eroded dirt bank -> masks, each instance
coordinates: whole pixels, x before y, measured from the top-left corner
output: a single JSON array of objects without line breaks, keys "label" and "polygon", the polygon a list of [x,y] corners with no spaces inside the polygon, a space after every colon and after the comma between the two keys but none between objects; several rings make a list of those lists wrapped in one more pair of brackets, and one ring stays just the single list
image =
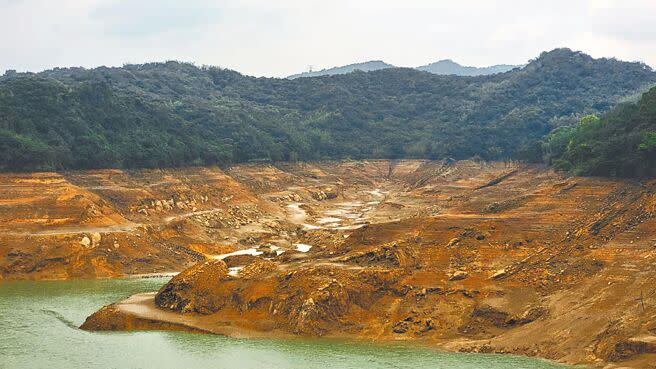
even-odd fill
[{"label": "eroded dirt bank", "polygon": [[356,162],[237,166],[224,172],[217,169],[124,172],[120,171],[2,176],[0,199],[0,266],[3,278],[56,278],[101,277],[185,270],[154,294],[138,295],[99,310],[82,325],[85,330],[180,329],[240,336],[316,335],[384,340],[415,340],[451,350],[518,353],[578,364],[615,367],[653,368],[656,362],[656,237],[654,183],[588,178],[566,178],[545,169],[504,163],[401,161]]}]

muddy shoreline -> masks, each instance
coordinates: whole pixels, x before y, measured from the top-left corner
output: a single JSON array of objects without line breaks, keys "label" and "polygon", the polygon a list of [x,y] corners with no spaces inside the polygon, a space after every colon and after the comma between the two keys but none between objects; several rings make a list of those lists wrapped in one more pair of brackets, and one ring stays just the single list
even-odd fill
[{"label": "muddy shoreline", "polygon": [[[172,330],[201,334],[213,334],[242,339],[264,339],[268,338],[283,339],[301,339],[306,337],[279,330],[273,330],[264,332],[246,329],[234,326],[229,322],[218,322],[206,319],[201,316],[186,316],[162,310],[157,307],[154,300],[156,292],[134,295],[122,301],[104,307],[92,315],[81,325],[80,329],[91,331]],[[516,355],[539,358],[564,364],[588,367],[602,367],[613,368],[612,364],[601,362],[589,362],[562,360],[537,350],[499,347],[491,346],[488,340],[468,340],[464,339],[442,340],[436,340],[417,338],[412,339],[389,336],[366,337],[366,336],[340,334],[321,336],[322,339],[334,339],[367,342],[388,343],[396,343],[400,342],[452,352],[490,353]]]}]

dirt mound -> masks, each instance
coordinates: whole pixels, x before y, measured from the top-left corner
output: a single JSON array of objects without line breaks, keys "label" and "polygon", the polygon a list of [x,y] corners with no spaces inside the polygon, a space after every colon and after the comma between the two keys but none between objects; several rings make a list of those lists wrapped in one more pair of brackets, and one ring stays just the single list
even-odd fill
[{"label": "dirt mound", "polygon": [[190,312],[205,314],[230,314],[236,310],[246,314],[255,312],[266,315],[266,319],[279,321],[289,332],[319,335],[338,329],[347,322],[349,314],[359,313],[372,308],[382,297],[400,295],[398,283],[403,272],[385,269],[345,269],[339,266],[328,265],[305,267],[290,272],[278,271],[276,264],[268,260],[257,260],[240,270],[238,278],[229,277],[225,266],[221,261],[206,262],[193,267],[173,279],[159,291],[155,297],[155,303],[161,308],[183,313]]},{"label": "dirt mound", "polygon": [[236,267],[241,267],[249,264],[261,258],[257,257],[259,256],[244,254],[246,255],[234,255],[226,257],[222,259],[229,268]]},{"label": "dirt mound", "polygon": [[271,272],[277,270],[277,264],[269,260],[261,259],[259,258],[247,264],[244,268],[239,271],[239,277],[244,278],[255,278],[260,276]]},{"label": "dirt mound", "polygon": [[180,312],[195,312],[203,314],[207,314],[215,312],[221,309],[230,297],[229,291],[225,291],[225,285],[223,281],[231,278],[228,274],[228,268],[223,260],[210,260],[198,264],[186,270],[174,277],[165,285],[160,289],[155,298],[156,304],[161,307]]}]

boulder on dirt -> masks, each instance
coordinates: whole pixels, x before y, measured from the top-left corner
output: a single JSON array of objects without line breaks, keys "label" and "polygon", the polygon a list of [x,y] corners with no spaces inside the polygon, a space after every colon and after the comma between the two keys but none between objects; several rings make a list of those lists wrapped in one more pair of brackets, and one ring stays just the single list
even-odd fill
[{"label": "boulder on dirt", "polygon": [[333,199],[337,197],[337,192],[335,191],[331,188],[325,188],[320,190],[312,192],[311,193],[312,196],[315,200],[320,201]]},{"label": "boulder on dirt", "polygon": [[475,320],[482,322],[486,322],[498,328],[502,328],[506,327],[506,323],[510,315],[510,314],[506,312],[490,306],[476,306],[472,312],[470,316]]},{"label": "boulder on dirt", "polygon": [[544,307],[539,306],[535,307],[531,307],[519,316],[512,316],[507,319],[504,326],[509,326],[522,325],[530,323],[540,318],[545,315],[546,315],[547,311]]},{"label": "boulder on dirt", "polygon": [[635,356],[648,353],[652,354],[656,352],[656,336],[648,335],[644,335],[642,336],[634,337],[617,342],[614,346],[612,351],[608,355],[608,360],[612,362],[616,362],[628,360]]},{"label": "boulder on dirt", "polygon": [[473,321],[480,323],[486,323],[498,328],[512,328],[530,323],[538,319],[546,314],[547,310],[540,306],[529,308],[520,315],[513,315],[507,312],[491,306],[484,305],[480,306],[476,306],[470,316]]},{"label": "boulder on dirt", "polygon": [[506,277],[508,273],[506,269],[502,269],[495,271],[490,278],[493,279],[501,279]]},{"label": "boulder on dirt", "polygon": [[456,281],[465,279],[468,275],[468,273],[464,271],[455,271],[454,274],[453,272],[449,278],[450,281]]},{"label": "boulder on dirt", "polygon": [[400,334],[405,333],[409,330],[410,326],[410,324],[406,321],[400,321],[396,323],[395,323],[392,328],[394,333]]},{"label": "boulder on dirt", "polygon": [[228,268],[243,266],[247,265],[256,261],[261,258],[255,255],[245,254],[240,255],[234,255],[228,256],[222,259],[224,261]]},{"label": "boulder on dirt", "polygon": [[458,237],[451,239],[447,245],[447,247],[452,247],[457,245],[457,244],[462,240]]},{"label": "boulder on dirt", "polygon": [[91,243],[92,247],[96,247],[99,246],[102,239],[102,238],[101,234],[96,232],[91,234]]},{"label": "boulder on dirt", "polygon": [[80,245],[86,248],[89,248],[91,245],[91,241],[88,236],[84,236],[79,242]]},{"label": "boulder on dirt", "polygon": [[434,324],[432,318],[419,319],[411,316],[409,316],[404,319],[395,323],[392,327],[392,332],[399,334],[407,333],[409,331],[413,331],[417,335],[430,331],[434,328]]}]

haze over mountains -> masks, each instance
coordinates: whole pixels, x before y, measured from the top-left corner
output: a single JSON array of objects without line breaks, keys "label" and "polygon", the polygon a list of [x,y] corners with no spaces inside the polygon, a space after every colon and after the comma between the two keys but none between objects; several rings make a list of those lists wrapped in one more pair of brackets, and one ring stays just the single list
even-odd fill
[{"label": "haze over mountains", "polygon": [[[449,59],[445,59],[432,63],[414,68],[414,69],[440,75],[477,76],[494,74],[506,72],[523,66],[519,65],[511,65],[503,64],[486,67],[480,67],[463,66]],[[318,71],[311,71],[292,75],[287,77],[289,79],[294,79],[302,77],[313,77],[327,75],[347,74],[359,70],[365,72],[398,67],[379,60],[370,61],[325,69]]]},{"label": "haze over mountains", "polygon": [[390,68],[396,68],[395,66],[384,62],[380,60],[376,60],[374,61],[369,61],[360,63],[356,63],[343,66],[339,67],[335,67],[318,71],[310,71],[292,75],[287,77],[289,79],[294,79],[302,77],[312,77],[328,75],[332,75],[345,74],[353,72],[357,70],[361,71],[366,72]]},{"label": "haze over mountains", "polygon": [[441,75],[477,76],[482,75],[487,75],[507,72],[515,68],[520,68],[523,66],[517,65],[511,65],[503,64],[486,67],[477,67],[463,66],[449,59],[445,59],[437,62],[415,68],[415,69]]}]

